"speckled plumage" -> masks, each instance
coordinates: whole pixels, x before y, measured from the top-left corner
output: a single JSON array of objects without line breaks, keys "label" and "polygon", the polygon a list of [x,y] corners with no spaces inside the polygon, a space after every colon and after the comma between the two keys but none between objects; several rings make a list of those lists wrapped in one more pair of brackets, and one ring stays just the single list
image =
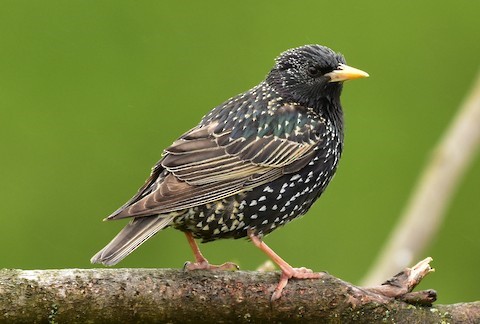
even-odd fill
[{"label": "speckled plumage", "polygon": [[[213,131],[214,135],[227,133],[216,138],[217,143],[225,147],[227,154],[242,155],[241,159],[235,158],[231,164],[238,165],[240,160],[242,165],[240,172],[246,172],[243,166],[246,160],[256,172],[247,171],[246,175],[259,174],[268,174],[268,181],[254,182],[253,187],[205,205],[195,206],[174,220],[174,226],[179,229],[192,232],[193,236],[206,242],[221,238],[239,238],[247,236],[247,229],[254,229],[259,234],[267,234],[282,225],[305,213],[314,201],[319,197],[334,174],[343,146],[343,128],[336,127],[333,121],[326,117],[326,113],[284,99],[266,83],[262,83],[250,91],[231,99],[204,117],[200,125],[208,125],[219,122]],[[223,161],[214,161],[215,165],[225,163],[221,169],[227,174],[232,173],[232,167]],[[286,148],[283,154],[277,153],[282,142]],[[218,177],[221,173],[218,168],[215,174]],[[340,118],[336,123],[342,123],[340,111]],[[256,167],[262,164],[266,166]]]},{"label": "speckled plumage", "polygon": [[224,238],[241,238],[251,234],[260,237],[304,214],[322,193],[334,175],[343,147],[343,116],[340,100],[343,79],[337,82],[331,82],[345,62],[344,57],[321,45],[307,45],[284,52],[276,59],[276,63],[264,81],[250,90],[234,97],[216,107],[205,116],[198,125],[183,135],[164,151],[163,157],[155,166],[149,179],[134,197],[107,219],[119,219],[129,217],[134,218],[113,241],[92,258],[92,262],[110,265],[117,263],[147,239],[163,228],[171,226],[206,242]]}]

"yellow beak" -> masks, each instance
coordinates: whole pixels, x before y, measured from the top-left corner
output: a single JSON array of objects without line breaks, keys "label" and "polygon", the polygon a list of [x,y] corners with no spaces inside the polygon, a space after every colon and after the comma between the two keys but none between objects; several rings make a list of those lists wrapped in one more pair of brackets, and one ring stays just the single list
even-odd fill
[{"label": "yellow beak", "polygon": [[339,64],[338,68],[335,70],[324,75],[331,77],[329,82],[337,82],[356,79],[369,77],[369,74],[363,71],[349,66],[344,64]]}]

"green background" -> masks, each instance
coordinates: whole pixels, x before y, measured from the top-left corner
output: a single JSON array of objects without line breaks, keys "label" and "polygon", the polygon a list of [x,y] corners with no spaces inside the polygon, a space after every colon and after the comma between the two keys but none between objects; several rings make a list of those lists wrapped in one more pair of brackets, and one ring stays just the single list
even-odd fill
[{"label": "green background", "polygon": [[[358,282],[363,276],[396,222],[423,167],[444,129],[448,126],[477,72],[480,60],[480,2],[468,0],[450,1],[217,1],[213,2],[107,1],[4,1],[0,1],[0,147],[1,151],[0,186],[1,219],[0,234],[0,267],[28,269],[90,267],[89,258],[115,235],[126,222],[101,223],[102,219],[130,198],[142,184],[165,148],[182,133],[195,125],[206,112],[226,99],[257,84],[271,68],[275,56],[285,49],[309,43],[320,43],[343,53],[349,64],[369,72],[371,78],[347,83],[342,97],[346,116],[346,147],[337,175],[325,194],[306,216],[267,237],[266,242],[291,264],[323,270],[349,281]],[[480,162],[477,158],[458,190],[440,232],[423,256],[433,256],[437,271],[422,283],[422,287],[438,289],[440,302],[447,303],[480,299],[480,217]],[[168,229],[149,241],[121,263],[120,267],[181,267],[192,255],[182,233]],[[212,263],[235,261],[244,269],[254,269],[265,260],[265,256],[246,240],[228,240],[201,245],[203,252]]]}]

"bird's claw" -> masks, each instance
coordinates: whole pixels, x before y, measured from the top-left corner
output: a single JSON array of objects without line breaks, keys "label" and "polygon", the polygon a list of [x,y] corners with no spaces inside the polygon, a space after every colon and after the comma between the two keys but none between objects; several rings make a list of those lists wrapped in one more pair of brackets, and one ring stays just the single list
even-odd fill
[{"label": "bird's claw", "polygon": [[292,268],[283,270],[281,275],[280,280],[274,292],[271,297],[272,302],[278,299],[282,296],[282,292],[284,288],[287,284],[289,279],[293,278],[296,279],[319,279],[327,273],[319,272],[313,272],[313,270],[303,267],[299,268]]},{"label": "bird's claw", "polygon": [[193,263],[188,261],[184,263],[183,269],[184,271],[203,270],[212,270],[217,271],[215,270],[228,271],[236,271],[240,269],[239,266],[234,263],[230,262],[227,262],[220,265],[212,265],[207,262],[208,261],[196,262]]}]

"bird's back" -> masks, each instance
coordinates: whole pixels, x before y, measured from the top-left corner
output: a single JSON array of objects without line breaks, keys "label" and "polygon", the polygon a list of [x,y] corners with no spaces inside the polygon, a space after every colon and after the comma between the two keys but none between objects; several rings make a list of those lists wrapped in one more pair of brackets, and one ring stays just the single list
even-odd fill
[{"label": "bird's back", "polygon": [[262,84],[223,103],[204,117],[198,126],[185,134],[170,146],[152,174],[156,177],[131,201],[116,212],[115,217],[142,216],[176,213],[171,224],[178,229],[191,232],[194,237],[209,241],[221,238],[238,238],[246,236],[248,228],[264,235],[305,213],[324,190],[334,174],[342,149],[343,130],[328,115],[297,103],[284,100],[268,84]]}]

